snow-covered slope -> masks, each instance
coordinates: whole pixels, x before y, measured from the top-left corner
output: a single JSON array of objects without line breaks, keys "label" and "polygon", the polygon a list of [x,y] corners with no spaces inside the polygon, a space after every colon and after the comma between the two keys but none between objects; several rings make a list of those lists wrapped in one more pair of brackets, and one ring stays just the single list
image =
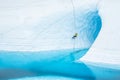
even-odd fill
[{"label": "snow-covered slope", "polygon": [[120,30],[119,32],[120,26],[120,8],[119,10],[120,4],[119,6],[120,1],[118,0],[102,0],[100,8],[100,13],[102,20],[102,28],[100,33],[98,37],[93,45],[86,55],[82,58],[79,60],[86,61],[101,63],[105,63],[114,64],[120,65]]}]

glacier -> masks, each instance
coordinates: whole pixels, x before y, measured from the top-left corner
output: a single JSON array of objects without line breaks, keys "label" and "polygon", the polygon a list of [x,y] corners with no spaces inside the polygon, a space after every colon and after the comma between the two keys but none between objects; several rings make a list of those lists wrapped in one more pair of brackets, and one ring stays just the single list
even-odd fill
[{"label": "glacier", "polygon": [[[0,79],[11,80],[44,80],[42,79],[49,80],[82,80],[87,79],[91,80],[112,79],[119,79],[120,68],[119,63],[120,63],[119,54],[119,37],[115,35],[119,35],[119,24],[116,20],[119,16],[116,10],[119,10],[117,6],[118,6],[118,2],[113,1],[109,2],[108,0],[104,1],[94,0],[88,1],[90,0],[49,0],[22,0],[18,1],[10,0],[0,1],[0,41]],[[72,39],[72,36],[76,33],[78,33],[78,37],[76,39]],[[113,24],[118,24],[114,27]],[[111,18],[112,15],[112,20]]]},{"label": "glacier", "polygon": [[92,46],[88,53],[82,58],[80,59],[84,61],[89,61],[95,63],[111,64],[118,66],[120,66],[119,63],[120,65],[120,57],[119,52],[120,54],[120,50],[119,43],[120,37],[119,33],[120,35],[119,28],[120,30],[119,17],[120,19],[119,12],[120,14],[119,7],[119,3],[118,5],[119,1],[117,0],[114,1],[114,0],[109,1],[107,0],[106,1],[102,1],[101,4],[101,8],[99,10],[100,16],[101,14],[102,22],[102,28],[98,37],[95,42]]}]

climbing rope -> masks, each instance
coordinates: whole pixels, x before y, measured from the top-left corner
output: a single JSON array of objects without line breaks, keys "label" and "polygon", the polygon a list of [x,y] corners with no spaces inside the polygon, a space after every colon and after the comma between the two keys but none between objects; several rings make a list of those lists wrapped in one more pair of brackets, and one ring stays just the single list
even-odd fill
[{"label": "climbing rope", "polygon": [[[76,26],[76,15],[74,2],[75,1],[71,0],[73,12],[74,24],[74,33],[76,34],[77,33],[76,28],[77,24]],[[76,44],[75,46],[76,42],[74,37],[73,41],[74,40],[73,46],[73,50],[75,50]]]},{"label": "climbing rope", "polygon": [[76,22],[76,18],[75,14],[76,16],[75,7],[73,0],[71,0],[73,11],[74,23],[74,29],[76,32],[76,25],[77,27]]}]

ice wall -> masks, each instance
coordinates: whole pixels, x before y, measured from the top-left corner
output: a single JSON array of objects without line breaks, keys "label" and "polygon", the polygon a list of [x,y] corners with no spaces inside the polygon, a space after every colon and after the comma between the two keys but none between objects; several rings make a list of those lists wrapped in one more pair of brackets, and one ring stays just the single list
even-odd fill
[{"label": "ice wall", "polygon": [[102,0],[101,4],[100,5],[100,10],[99,14],[101,15],[102,19],[102,25],[103,23],[101,31],[98,37],[93,45],[86,55],[82,58],[79,60],[86,61],[100,63],[104,63],[115,64],[119,65],[120,63],[120,30],[119,32],[120,26],[120,22],[119,24],[120,18],[120,9],[119,11],[120,4],[119,6],[120,1],[118,0]]},{"label": "ice wall", "polygon": [[[91,46],[100,30],[101,26],[101,20],[97,10],[96,7],[97,0],[90,0],[92,1],[87,0],[81,1],[83,0],[73,0],[74,7],[72,4],[71,0],[24,0],[17,1],[11,0],[3,0],[5,1],[0,1],[0,50],[25,51],[32,51],[51,50],[70,49],[76,48],[83,49],[88,48]],[[75,33],[76,31],[78,34],[78,38],[75,40],[72,39],[72,37]],[[75,18],[73,15],[75,12]]]}]

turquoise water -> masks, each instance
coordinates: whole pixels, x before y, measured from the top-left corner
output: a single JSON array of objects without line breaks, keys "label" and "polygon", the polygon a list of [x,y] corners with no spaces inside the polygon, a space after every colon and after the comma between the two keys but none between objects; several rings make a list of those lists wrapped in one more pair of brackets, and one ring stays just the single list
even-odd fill
[{"label": "turquoise water", "polygon": [[102,67],[98,65],[104,65],[102,64],[97,65],[99,66],[90,65],[86,63],[82,62],[79,62],[79,63],[76,61],[78,57],[82,57],[88,50],[89,49],[86,49],[82,50],[77,50],[76,54],[75,51],[73,54],[73,50],[48,51],[49,52],[44,51],[40,52],[25,52],[7,51],[1,51],[0,54],[0,79],[7,80],[7,79],[14,80],[104,80],[110,80],[114,79],[118,80],[120,77],[119,78],[120,72],[120,68],[116,69],[109,68],[109,66],[107,67]]},{"label": "turquoise water", "polygon": [[[73,50],[65,50],[55,51],[51,51],[45,52],[47,51],[37,52],[23,52],[7,51],[2,51],[0,55],[0,78],[15,78],[31,76],[48,75],[59,75],[72,77],[76,77],[80,78],[81,76],[82,75],[79,75],[84,73],[84,77],[86,74],[84,70],[83,71],[81,74],[81,70],[78,69],[82,67],[86,69],[87,71],[87,67],[82,63],[81,64],[73,62],[74,61],[81,57],[85,54],[88,49],[83,49],[85,50],[76,50],[76,54]],[[89,70],[88,71],[89,73]]]}]

